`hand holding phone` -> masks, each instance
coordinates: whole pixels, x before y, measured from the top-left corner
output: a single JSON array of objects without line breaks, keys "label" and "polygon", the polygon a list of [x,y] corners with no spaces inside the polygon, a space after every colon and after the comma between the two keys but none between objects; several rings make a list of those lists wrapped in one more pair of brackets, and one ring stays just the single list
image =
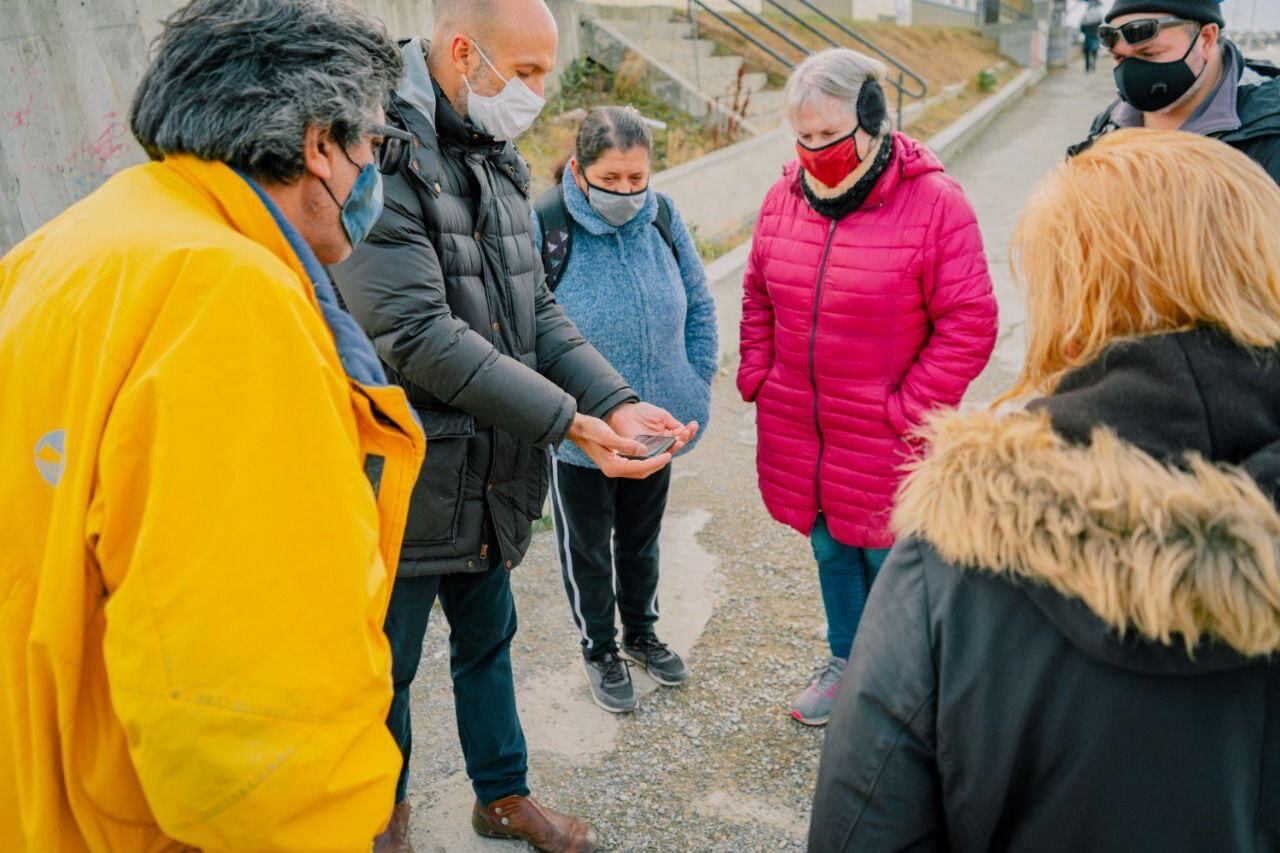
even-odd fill
[{"label": "hand holding phone", "polygon": [[676,444],[676,438],[672,436],[652,435],[636,435],[633,440],[643,445],[646,452],[643,456],[620,453],[623,458],[631,460],[641,460],[648,459],[666,452]]}]

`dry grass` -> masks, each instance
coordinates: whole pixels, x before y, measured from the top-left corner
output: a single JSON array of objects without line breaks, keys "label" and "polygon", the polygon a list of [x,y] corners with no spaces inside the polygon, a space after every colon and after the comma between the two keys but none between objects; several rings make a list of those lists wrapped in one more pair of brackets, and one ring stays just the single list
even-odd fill
[{"label": "dry grass", "polygon": [[699,234],[696,224],[690,223],[689,227],[696,247],[700,256],[704,263],[709,263],[726,254],[751,237],[754,226],[754,220],[737,229],[713,238],[705,238]]},{"label": "dry grass", "polygon": [[909,130],[911,136],[921,140],[927,140],[956,121],[963,115],[1012,79],[1017,76],[1021,69],[1009,65],[995,72],[995,88],[990,91],[983,91],[978,83],[976,75],[967,83],[963,93],[958,96],[934,105],[910,123]]},{"label": "dry grass", "polygon": [[616,73],[588,59],[575,60],[561,77],[561,90],[548,104],[535,126],[520,138],[519,149],[532,167],[535,195],[554,183],[556,170],[572,155],[580,121],[574,118],[575,111],[610,105],[632,105],[645,116],[666,123],[665,129],[654,129],[654,171],[669,168],[699,157],[737,141],[735,135],[717,124],[684,112],[655,96],[644,84],[644,63],[633,56]]},{"label": "dry grass", "polygon": [[[951,84],[972,79],[981,71],[1003,60],[994,41],[984,38],[978,29],[931,27],[900,27],[893,24],[843,21],[845,25],[877,46],[923,78],[932,94]],[[770,74],[770,88],[781,87],[789,69],[709,15],[698,15],[698,27],[700,35],[716,42],[720,50],[744,56],[749,70]],[[726,17],[793,63],[800,58],[798,51],[745,16],[736,14]],[[830,47],[823,40],[781,16],[765,16],[768,20],[811,51]],[[853,40],[817,19],[807,19],[814,26],[840,44],[868,52]]]}]

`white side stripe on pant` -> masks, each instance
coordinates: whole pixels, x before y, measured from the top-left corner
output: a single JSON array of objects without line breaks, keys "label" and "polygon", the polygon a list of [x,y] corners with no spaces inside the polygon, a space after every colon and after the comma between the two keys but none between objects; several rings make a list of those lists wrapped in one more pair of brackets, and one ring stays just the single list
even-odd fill
[{"label": "white side stripe on pant", "polygon": [[562,500],[559,488],[558,462],[553,452],[551,453],[552,495],[552,521],[557,537],[561,542],[561,557],[565,571],[573,591],[573,603],[575,620],[588,650],[592,648],[593,644],[586,630],[585,620],[581,608],[580,592],[574,573],[572,553],[570,549],[570,533],[567,518],[564,514]]}]

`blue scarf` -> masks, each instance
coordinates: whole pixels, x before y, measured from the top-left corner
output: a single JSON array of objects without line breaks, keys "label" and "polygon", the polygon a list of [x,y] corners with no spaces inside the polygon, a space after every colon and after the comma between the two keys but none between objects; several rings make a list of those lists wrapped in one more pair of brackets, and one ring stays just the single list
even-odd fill
[{"label": "blue scarf", "polygon": [[382,366],[368,338],[352,318],[341,306],[328,274],[310,247],[269,197],[255,181],[237,170],[239,174],[253,190],[268,210],[302,264],[313,286],[323,317],[333,336],[340,359],[347,374],[352,379],[367,386],[384,386],[389,384]]}]

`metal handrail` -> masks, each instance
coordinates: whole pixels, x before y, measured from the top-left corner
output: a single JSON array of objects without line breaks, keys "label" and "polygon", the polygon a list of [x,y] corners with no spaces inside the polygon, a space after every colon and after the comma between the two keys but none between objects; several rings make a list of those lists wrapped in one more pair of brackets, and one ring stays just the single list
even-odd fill
[{"label": "metal handrail", "polygon": [[[927,96],[927,84],[924,79],[870,41],[854,32],[807,0],[795,0],[878,56],[897,71],[896,79],[891,78],[886,81],[897,91],[897,127],[902,128],[905,96],[922,99]],[[688,0],[689,16],[696,32],[696,7],[706,12],[789,70],[794,68],[795,64],[730,19],[711,8],[705,0]],[[759,24],[805,56],[811,53],[810,49],[796,41],[760,15],[748,9],[738,0],[725,0],[755,23]],[[776,0],[764,0],[831,47],[841,47],[838,43]],[[906,88],[909,79],[914,85],[913,89]]]},{"label": "metal handrail", "polygon": [[737,0],[725,0],[741,12],[783,40],[789,45],[799,51],[806,56],[811,52],[809,48],[797,42],[765,19],[764,17],[748,9]]},{"label": "metal handrail", "polygon": [[[899,72],[899,83],[893,83],[899,87],[899,94],[921,99],[927,96],[927,84],[924,79],[870,41],[854,32],[839,21],[807,0],[794,0],[875,54]],[[901,83],[908,79],[918,87],[918,91],[907,90]]]},{"label": "metal handrail", "polygon": [[803,19],[777,0],[764,0],[777,9],[789,18],[803,27],[811,33],[822,40],[830,47],[839,47],[840,45],[816,28]]},{"label": "metal handrail", "polygon": [[[795,64],[781,55],[754,36],[739,26],[730,19],[711,8],[704,0],[688,0],[690,8],[690,20],[696,20],[692,10],[695,5],[732,30],[753,45],[767,54],[772,58],[780,63],[788,70],[794,69]],[[743,8],[736,3],[733,3],[739,8]]]},{"label": "metal handrail", "polygon": [[[777,0],[765,0],[765,1],[831,47],[841,47],[838,43],[796,14]],[[896,122],[898,129],[902,129],[903,123],[904,99],[903,74],[899,70],[898,79],[887,81],[897,89],[897,118]]]}]

